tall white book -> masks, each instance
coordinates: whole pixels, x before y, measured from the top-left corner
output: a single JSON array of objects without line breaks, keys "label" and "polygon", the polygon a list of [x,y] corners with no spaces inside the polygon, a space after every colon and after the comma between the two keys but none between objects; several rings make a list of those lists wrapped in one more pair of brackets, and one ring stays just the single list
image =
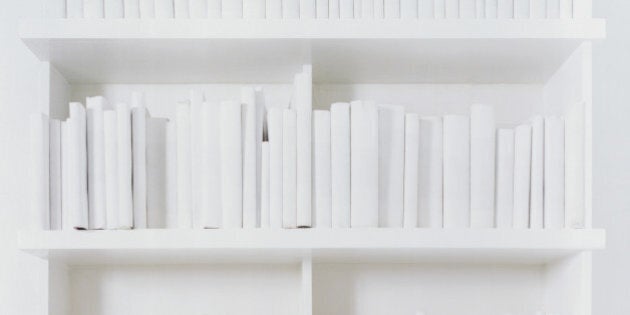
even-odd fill
[{"label": "tall white book", "polygon": [[560,229],[565,227],[565,129],[564,120],[559,117],[545,117],[544,164],[544,228]]},{"label": "tall white book", "polygon": [[282,199],[282,212],[283,222],[282,226],[285,228],[297,228],[297,145],[296,141],[297,123],[295,110],[289,109],[284,109],[283,114],[282,145],[283,143],[282,158]]},{"label": "tall white book", "polygon": [[167,159],[168,155],[167,148],[167,129],[168,119],[164,118],[148,118],[146,122],[146,168],[147,172],[146,185],[146,190],[147,228],[166,228],[168,217],[168,204]]},{"label": "tall white book", "polygon": [[321,110],[316,110],[313,113],[313,171],[314,178],[313,193],[313,208],[315,220],[314,225],[318,228],[332,228],[332,186],[331,157],[331,115],[329,111]]},{"label": "tall white book", "polygon": [[402,106],[382,105],[378,107],[378,118],[379,122],[378,129],[378,177],[379,227],[403,227],[403,219],[404,199],[403,195],[405,154],[405,112]]},{"label": "tall white book", "polygon": [[565,120],[565,182],[566,186],[565,191],[565,226],[568,228],[586,228],[587,223],[585,208],[585,158],[585,111],[586,103],[577,103],[567,109]]},{"label": "tall white book", "polygon": [[443,224],[445,228],[465,228],[470,227],[470,120],[468,116],[454,115],[445,115],[443,119],[443,196]]},{"label": "tall white book", "polygon": [[151,19],[155,18],[155,1],[153,0],[139,0],[140,12],[140,17],[144,19]]},{"label": "tall white book", "polygon": [[167,190],[166,194],[167,206],[167,216],[166,227],[170,229],[174,229],[178,227],[177,198],[177,128],[176,121],[169,120],[167,124],[166,139],[166,146],[167,150],[166,159],[166,164],[167,170],[166,174]]},{"label": "tall white book", "polygon": [[173,5],[174,5],[172,0],[155,0],[155,17],[159,19],[169,19],[174,18],[174,9]]},{"label": "tall white book", "polygon": [[110,19],[120,19],[124,18],[124,3],[123,5],[124,0],[104,0],[104,10],[105,18]]},{"label": "tall white book", "polygon": [[351,217],[351,227],[378,227],[379,211],[379,175],[378,171],[379,161],[379,115],[377,106],[369,102],[353,101],[350,106],[351,113],[350,117],[351,139],[350,143],[351,151]]},{"label": "tall white book", "polygon": [[422,228],[443,228],[443,126],[441,117],[421,117],[419,123],[419,165],[418,169],[419,173],[418,186],[418,226]]},{"label": "tall white book", "polygon": [[70,105],[70,123],[69,130],[70,144],[69,149],[70,161],[70,185],[71,206],[70,213],[72,227],[76,229],[88,229],[88,213],[87,176],[87,150],[86,127],[86,113],[85,109],[81,103],[73,102]]},{"label": "tall white book", "polygon": [[283,19],[299,19],[300,17],[300,10],[299,5],[300,0],[282,0],[282,14]]},{"label": "tall white book", "polygon": [[496,196],[496,228],[513,228],[514,190],[514,130],[510,129],[497,129],[497,147]]},{"label": "tall white book", "polygon": [[[140,11],[139,0],[123,0],[124,2],[124,18],[127,19],[136,19],[140,17]],[[75,1],[77,0],[72,0]]]},{"label": "tall white book", "polygon": [[470,190],[470,203],[471,228],[490,228],[494,227],[495,159],[495,121],[493,108],[485,105],[472,105],[470,111],[471,111],[470,122],[470,137],[471,141],[470,152]]},{"label": "tall white book", "polygon": [[132,184],[133,192],[133,223],[134,229],[143,229],[147,228],[147,147],[146,141],[147,137],[147,122],[149,114],[142,100],[142,95],[138,93],[134,93],[133,98],[131,114],[132,126],[132,146],[133,168]]},{"label": "tall white book", "polygon": [[253,87],[245,87],[241,89],[241,102],[243,106],[242,120],[243,126],[242,146],[243,154],[243,228],[255,228],[257,225],[258,202],[257,195],[258,168],[257,164],[258,154],[258,137],[260,136],[257,130],[258,125],[257,120],[257,112],[256,93]]},{"label": "tall white book", "polygon": [[260,209],[261,207],[260,219],[260,228],[270,228],[270,174],[269,165],[270,161],[269,152],[269,142],[266,141],[262,143],[262,150],[261,173],[261,202]]},{"label": "tall white book", "polygon": [[530,190],[531,168],[531,143],[532,129],[531,125],[525,124],[516,127],[514,131],[515,135],[514,146],[514,191],[513,195],[514,199],[513,226],[515,228],[524,229],[529,228],[530,208]]},{"label": "tall white book", "polygon": [[225,101],[221,103],[220,130],[221,175],[222,201],[222,228],[242,228],[243,224],[243,174],[242,163],[243,159],[242,142],[242,106],[239,102]]},{"label": "tall white book", "polygon": [[50,229],[53,230],[62,230],[62,159],[61,126],[61,121],[56,119],[50,119],[49,122],[49,199]]},{"label": "tall white book", "polygon": [[192,207],[192,224],[193,228],[202,228],[201,207],[203,195],[202,186],[202,179],[201,172],[202,162],[201,158],[202,152],[202,125],[203,109],[205,106],[203,93],[196,90],[190,90],[190,131],[191,173],[192,189],[191,193]]},{"label": "tall white book", "polygon": [[178,228],[192,228],[192,200],[191,191],[192,187],[191,166],[192,161],[191,157],[190,120],[190,105],[185,102],[181,102],[176,105],[176,133],[177,155],[176,159],[177,163],[177,204]]},{"label": "tall white book", "polygon": [[418,186],[419,174],[419,157],[420,135],[420,129],[419,118],[417,114],[405,114],[405,131],[404,140],[405,144],[404,151],[404,225],[405,228],[415,228],[418,224],[418,196],[419,190]]},{"label": "tall white book", "polygon": [[50,167],[49,161],[50,145],[50,135],[49,118],[45,115],[37,113],[32,115],[30,119],[31,141],[31,151],[30,149],[31,165],[30,169],[32,193],[31,198],[31,218],[30,222],[33,230],[50,230],[50,193],[49,195],[50,181],[49,173]]},{"label": "tall white book", "polygon": [[86,98],[87,116],[87,137],[88,179],[89,229],[106,229],[105,171],[104,125],[103,110],[106,102],[103,96],[96,96]]},{"label": "tall white book", "polygon": [[207,9],[208,4],[207,0],[190,0],[189,2],[190,18],[197,19],[202,19],[207,18],[208,8]]},{"label": "tall white book", "polygon": [[296,196],[297,208],[297,227],[310,227],[312,224],[312,65],[304,65],[301,73],[295,76],[295,99],[293,105],[296,111],[296,143],[297,165],[296,174],[297,188]]},{"label": "tall white book", "polygon": [[331,173],[336,175],[331,178],[332,224],[333,228],[350,228],[351,206],[351,200],[350,196],[351,190],[351,151],[350,144],[351,139],[350,116],[350,105],[347,103],[335,103],[331,105]]},{"label": "tall white book", "polygon": [[118,103],[116,106],[117,117],[116,121],[117,125],[117,166],[118,174],[117,178],[118,182],[118,217],[117,215],[118,228],[123,229],[131,229],[133,225],[132,176],[132,141],[131,112],[129,106],[124,103]]},{"label": "tall white book", "polygon": [[113,110],[105,110],[103,114],[104,126],[105,177],[106,213],[106,225],[107,229],[118,229],[118,207],[119,203],[118,194],[118,139],[117,112]]},{"label": "tall white book", "polygon": [[530,201],[530,227],[533,229],[542,229],[544,225],[544,191],[543,187],[544,175],[544,121],[542,116],[535,116],[532,120],[532,133],[531,176]]},{"label": "tall white book", "polygon": [[104,18],[104,0],[83,0],[83,17],[87,19],[100,19]]},{"label": "tall white book", "polygon": [[269,219],[271,228],[281,228],[283,223],[283,108],[270,108],[268,112],[268,118],[269,156],[269,205],[270,215]]}]

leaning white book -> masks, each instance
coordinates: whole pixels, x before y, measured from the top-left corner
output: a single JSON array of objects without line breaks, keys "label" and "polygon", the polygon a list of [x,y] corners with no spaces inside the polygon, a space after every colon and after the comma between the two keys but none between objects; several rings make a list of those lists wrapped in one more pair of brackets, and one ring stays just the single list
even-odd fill
[{"label": "leaning white book", "polygon": [[373,3],[373,8],[374,12],[373,14],[375,19],[379,19],[381,20],[385,18],[385,9],[384,0],[374,0]]},{"label": "leaning white book", "polygon": [[131,111],[132,131],[132,142],[133,172],[132,176],[133,202],[133,219],[134,229],[147,229],[147,146],[146,142],[147,136],[147,122],[149,114],[142,100],[142,95],[138,93],[134,93],[133,98],[133,102]]},{"label": "leaning white book", "polygon": [[351,152],[350,143],[351,139],[350,116],[350,105],[347,103],[333,103],[331,107],[331,173],[335,174],[331,179],[331,201],[332,223],[332,228],[350,228],[351,204],[350,196],[351,188]]},{"label": "leaning white book", "polygon": [[417,114],[413,113],[405,115],[404,156],[404,225],[405,228],[415,228],[418,224],[418,197],[419,161],[420,131],[419,118]]},{"label": "leaning white book", "polygon": [[75,229],[88,229],[88,215],[89,211],[88,206],[87,183],[87,150],[86,127],[86,113],[85,109],[81,103],[72,102],[70,105],[70,122],[69,132],[70,142],[69,153],[71,161],[70,180],[71,186],[69,192],[73,195],[72,204],[70,211],[71,223]]},{"label": "leaning white book", "polygon": [[282,155],[282,199],[283,197],[282,206],[283,228],[297,228],[297,145],[296,141],[297,123],[295,110],[289,109],[284,109],[283,113],[282,136],[282,142],[283,146]]},{"label": "leaning white book", "polygon": [[268,115],[269,159],[269,220],[271,228],[281,228],[283,223],[283,108],[269,108]]},{"label": "leaning white book", "polygon": [[242,228],[243,224],[243,208],[242,199],[243,195],[242,166],[243,157],[242,152],[242,106],[240,103],[232,101],[225,101],[221,103],[220,138],[221,175],[222,201],[222,228]]},{"label": "leaning white book", "polygon": [[471,141],[470,148],[470,203],[471,228],[494,228],[495,157],[495,125],[494,112],[492,107],[484,105],[473,105],[470,110],[471,114],[470,121],[470,137]]},{"label": "leaning white book", "polygon": [[30,152],[31,160],[31,168],[30,166],[32,191],[31,200],[31,218],[30,222],[33,230],[50,230],[50,208],[49,189],[50,185],[49,170],[49,149],[50,151],[49,140],[49,118],[45,115],[37,113],[32,115],[30,120],[31,140],[31,148]]},{"label": "leaning white book", "polygon": [[419,165],[418,169],[419,173],[418,186],[418,227],[425,228],[443,228],[443,137],[442,118],[434,116],[432,117],[421,117],[419,123]]},{"label": "leaning white book", "polygon": [[378,118],[379,122],[378,129],[378,179],[379,185],[378,190],[379,194],[378,198],[379,206],[379,227],[403,227],[403,213],[404,203],[403,199],[404,175],[405,151],[405,112],[403,106],[382,105],[378,107]]},{"label": "leaning white book", "polygon": [[216,228],[220,228],[222,223],[222,216],[221,161],[221,131],[220,127],[221,111],[219,104],[209,103],[202,110],[201,155],[201,190],[202,194],[200,214],[201,222],[202,227],[207,229]]},{"label": "leaning white book", "polygon": [[61,128],[62,124],[60,120],[54,119],[50,119],[49,123],[49,200],[50,226],[51,230],[62,230],[62,155]]},{"label": "leaning white book", "polygon": [[545,117],[544,162],[544,228],[560,229],[565,227],[565,131],[565,127],[563,119],[559,117]]},{"label": "leaning white book", "polygon": [[117,218],[118,222],[118,228],[125,229],[131,229],[133,225],[132,168],[132,156],[131,113],[128,105],[124,103],[120,103],[116,105],[117,117],[117,155],[118,159],[117,163],[118,175],[118,214]]},{"label": "leaning white book", "polygon": [[167,127],[168,119],[164,118],[148,118],[146,122],[146,169],[147,173],[146,182],[146,219],[148,228],[166,228],[168,216],[167,205],[167,142]]},{"label": "leaning white book", "polygon": [[191,168],[192,161],[191,157],[190,120],[190,105],[186,102],[181,102],[176,105],[176,138],[177,154],[176,158],[177,182],[177,206],[178,228],[192,228],[192,198],[191,194],[192,186]]},{"label": "leaning white book", "polygon": [[514,130],[510,129],[497,129],[497,146],[496,197],[496,228],[513,228],[514,188]]},{"label": "leaning white book", "polygon": [[89,228],[90,229],[102,229],[106,228],[105,171],[104,132],[104,123],[103,112],[105,105],[105,98],[100,96],[86,98],[87,116],[87,123],[88,177]]},{"label": "leaning white book", "polygon": [[107,110],[103,112],[104,124],[104,138],[105,174],[106,216],[106,225],[107,229],[118,229],[118,223],[118,157],[117,112],[113,110]]},{"label": "leaning white book", "polygon": [[531,162],[531,143],[532,129],[531,125],[524,124],[516,127],[514,133],[514,191],[513,196],[514,200],[513,219],[513,227],[521,229],[529,228],[530,208],[529,200],[530,196]]},{"label": "leaning white book", "polygon": [[332,193],[331,186],[332,177],[331,168],[331,115],[329,111],[317,110],[313,112],[313,174],[314,178],[313,193],[313,206],[312,208],[315,213],[315,220],[314,225],[318,228],[328,228],[332,227],[332,204],[331,197]]},{"label": "leaning white book", "polygon": [[470,120],[468,116],[454,115],[445,115],[443,119],[443,184],[443,195],[444,199],[443,210],[443,224],[445,228],[465,228],[470,227]]},{"label": "leaning white book", "polygon": [[543,187],[544,175],[544,121],[542,116],[535,116],[532,120],[532,137],[531,172],[530,205],[530,227],[533,229],[543,229],[544,207],[544,191]]}]

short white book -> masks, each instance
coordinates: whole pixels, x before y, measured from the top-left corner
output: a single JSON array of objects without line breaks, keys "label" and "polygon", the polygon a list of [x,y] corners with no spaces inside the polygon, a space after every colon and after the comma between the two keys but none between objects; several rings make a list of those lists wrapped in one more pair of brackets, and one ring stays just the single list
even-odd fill
[{"label": "short white book", "polygon": [[332,195],[331,148],[331,115],[329,111],[321,110],[317,110],[313,112],[313,173],[314,177],[313,194],[313,208],[316,228],[332,228]]},{"label": "short white book", "polygon": [[168,157],[167,146],[167,129],[168,119],[164,118],[148,118],[146,124],[146,169],[147,173],[146,184],[146,190],[147,228],[166,228],[168,217],[168,200],[167,161]]},{"label": "short white book", "polygon": [[496,196],[496,228],[513,228],[514,192],[514,129],[497,129],[497,147]]},{"label": "short white book", "polygon": [[297,228],[297,141],[297,121],[295,110],[289,109],[284,109],[283,114],[283,121],[282,142],[283,146],[282,155],[282,200],[283,228]]},{"label": "short white book", "polygon": [[531,157],[532,129],[531,125],[526,124],[515,127],[514,154],[514,201],[513,228],[524,229],[529,228],[530,210],[530,203]]},{"label": "short white book", "polygon": [[283,112],[284,108],[269,108],[268,115],[269,159],[269,220],[271,228],[281,228],[283,223]]}]

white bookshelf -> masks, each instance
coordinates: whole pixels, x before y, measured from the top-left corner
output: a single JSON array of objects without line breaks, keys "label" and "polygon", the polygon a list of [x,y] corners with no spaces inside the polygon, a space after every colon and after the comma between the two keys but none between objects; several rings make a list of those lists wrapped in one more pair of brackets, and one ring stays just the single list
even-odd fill
[{"label": "white bookshelf", "polygon": [[[586,228],[577,230],[429,230],[377,229],[327,230],[176,230],[20,232],[18,246],[25,254],[20,259],[38,261],[38,269],[24,263],[24,273],[42,285],[35,300],[42,314],[269,314],[390,314],[394,309],[400,314],[454,315],[459,314],[502,315],[507,314],[530,315],[542,310],[559,315],[591,315],[591,251],[605,247],[605,232],[591,227],[591,131],[592,81],[591,40],[605,38],[605,21],[597,19],[552,20],[313,21],[141,20],[136,21],[52,20],[24,20],[20,27],[21,38],[42,62],[42,94],[39,98],[52,117],[66,117],[68,101],[99,93],[114,101],[128,101],[131,90],[145,91],[149,110],[155,116],[173,117],[175,101],[185,98],[190,88],[201,89],[213,98],[237,97],[241,83],[264,84],[267,102],[287,102],[293,75],[303,62],[314,64],[314,107],[326,108],[335,100],[365,99],[405,105],[408,111],[425,114],[466,113],[470,104],[480,102],[494,106],[498,123],[509,125],[526,120],[534,114],[561,115],[575,109],[584,111],[583,138],[566,141],[584,141],[585,152],[567,152],[584,158],[572,176],[585,202]],[[578,193],[570,191],[566,198],[576,197]]]}]

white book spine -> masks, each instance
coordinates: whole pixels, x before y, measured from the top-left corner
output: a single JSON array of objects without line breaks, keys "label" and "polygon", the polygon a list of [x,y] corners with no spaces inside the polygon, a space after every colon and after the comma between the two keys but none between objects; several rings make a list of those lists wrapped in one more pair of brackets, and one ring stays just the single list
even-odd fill
[{"label": "white book spine", "polygon": [[516,0],[498,0],[498,18],[507,19],[513,19],[514,17],[514,1]]},{"label": "white book spine", "polygon": [[435,1],[433,0],[419,0],[418,8],[419,12],[418,13],[418,17],[422,19],[434,19],[435,17]]},{"label": "white book spine", "polygon": [[174,17],[180,19],[186,19],[190,18],[189,0],[173,0],[174,2]]},{"label": "white book spine", "polygon": [[313,154],[314,158],[313,169],[314,178],[313,193],[313,210],[315,213],[315,226],[318,228],[332,228],[332,196],[331,149],[331,115],[329,111],[319,110],[313,111]]},{"label": "white book spine", "polygon": [[472,19],[476,18],[476,0],[460,0],[459,7],[459,17],[463,19]]},{"label": "white book spine", "polygon": [[190,0],[189,3],[189,7],[190,13],[189,11],[190,18],[197,19],[204,19],[208,17],[208,4],[207,0]]},{"label": "white book spine", "polygon": [[299,9],[300,0],[282,0],[282,15],[283,19],[299,19],[300,17],[300,7]]},{"label": "white book spine", "polygon": [[178,228],[192,228],[192,198],[191,193],[192,185],[191,170],[191,147],[190,134],[191,136],[190,121],[191,117],[190,112],[190,105],[187,103],[179,103],[177,106],[176,120],[177,124],[176,130],[177,136],[177,169],[177,202]]},{"label": "white book spine", "polygon": [[61,126],[61,121],[54,119],[50,119],[49,124],[49,195],[50,230],[62,230],[62,170],[62,161]]},{"label": "white book spine", "polygon": [[530,5],[530,15],[532,19],[546,19],[547,17],[547,0],[531,0]]},{"label": "white book spine", "polygon": [[117,140],[118,148],[117,152],[118,156],[118,199],[119,203],[118,210],[118,228],[129,229],[133,227],[132,175],[132,140],[131,113],[127,104],[120,103],[116,105],[117,117],[117,130],[118,138]]},{"label": "white book spine", "polygon": [[473,105],[471,108],[470,136],[471,140],[470,161],[470,178],[471,182],[470,186],[471,190],[470,197],[471,202],[470,206],[471,228],[490,228],[494,227],[494,222],[495,162],[495,121],[493,107],[482,105]]},{"label": "white book spine", "polygon": [[260,228],[270,228],[270,172],[269,165],[270,167],[269,142],[262,142],[261,180],[261,201]]},{"label": "white book spine", "polygon": [[269,152],[269,205],[270,215],[269,219],[271,228],[281,228],[283,221],[283,108],[271,108],[268,113]]},{"label": "white book spine", "polygon": [[257,224],[257,213],[258,209],[257,190],[257,179],[258,175],[257,162],[257,107],[255,90],[251,87],[246,87],[241,89],[241,102],[243,106],[243,167],[243,228],[255,228]]},{"label": "white book spine", "polygon": [[336,20],[340,19],[340,1],[344,1],[342,0],[329,0],[329,19]]},{"label": "white book spine", "polygon": [[123,0],[124,2],[124,18],[127,19],[136,19],[140,17],[140,11],[139,0]]},{"label": "white book spine", "polygon": [[362,0],[361,5],[361,18],[364,19],[373,19],[375,18],[374,11],[374,4],[375,4],[373,0]]},{"label": "white book spine", "polygon": [[221,107],[216,104],[210,103],[203,107],[202,112],[201,145],[201,160],[200,175],[201,185],[200,226],[207,229],[214,228],[220,228],[222,223],[222,190],[221,186],[222,176],[221,168],[222,164],[221,159],[221,131],[220,127],[221,111]]},{"label": "white book spine", "polygon": [[296,194],[297,210],[297,227],[311,227],[312,223],[312,110],[310,109],[297,109],[296,114],[296,150],[297,164],[296,172],[297,190]]},{"label": "white book spine", "polygon": [[400,4],[401,18],[406,19],[414,19],[418,18],[418,6],[419,0],[400,0]]},{"label": "white book spine", "polygon": [[405,114],[405,132],[404,139],[405,143],[404,162],[404,222],[403,226],[406,228],[414,228],[418,226],[418,196],[419,190],[418,186],[419,174],[419,156],[420,134],[420,129],[419,118],[417,114]]},{"label": "white book spine", "polygon": [[339,2],[339,15],[341,19],[353,19],[354,17],[354,7],[353,0],[338,0]]},{"label": "white book spine", "polygon": [[168,196],[167,165],[168,154],[167,149],[167,127],[168,119],[164,118],[148,118],[146,125],[146,167],[147,171],[146,186],[147,228],[166,228],[168,217]]},{"label": "white book spine", "polygon": [[350,117],[350,105],[347,103],[335,103],[331,105],[331,173],[336,175],[331,179],[331,187],[332,193],[331,197],[332,203],[332,228],[350,228],[351,201],[350,197],[351,187],[351,155],[350,142],[351,138]]},{"label": "white book spine", "polygon": [[66,18],[67,9],[66,8],[66,0],[49,0],[44,2],[45,8],[45,18],[52,19],[61,19]]},{"label": "white book spine", "polygon": [[443,186],[444,184],[443,224],[445,228],[465,228],[470,227],[470,121],[469,117],[456,115],[446,115],[443,119],[443,162]]},{"label": "white book spine", "polygon": [[139,1],[140,11],[140,17],[146,19],[156,18],[155,5],[155,1],[153,0],[141,0]]},{"label": "white book spine", "polygon": [[104,0],[104,10],[105,18],[110,19],[120,19],[124,18],[124,6],[123,1],[125,0]]},{"label": "white book spine", "polygon": [[515,14],[515,18],[520,19],[529,19],[530,17],[530,12],[531,4],[532,0],[515,0],[514,7]]},{"label": "white book spine", "polygon": [[106,225],[107,229],[118,229],[118,206],[119,204],[118,197],[118,141],[117,112],[113,110],[106,110],[103,115],[104,121],[105,173],[106,209]]},{"label": "white book spine", "polygon": [[565,154],[564,121],[558,117],[546,117],[545,122],[544,161],[544,228],[560,229],[565,227]]},{"label": "white book spine", "polygon": [[220,126],[221,134],[221,176],[222,198],[222,228],[242,228],[243,224],[243,185],[242,168],[243,154],[241,140],[242,142],[242,108],[241,104],[236,102],[227,101],[221,103],[221,117]]},{"label": "white book spine", "polygon": [[378,169],[379,163],[379,117],[378,108],[374,105],[370,103],[364,103],[360,101],[355,101],[351,103],[350,109],[351,113],[350,117],[351,139],[350,143],[351,149],[351,227],[378,227],[379,219],[379,173]]},{"label": "white book spine", "polygon": [[497,19],[498,17],[498,1],[500,0],[486,0],[485,7],[486,12],[485,15],[486,19]]},{"label": "white book spine", "polygon": [[169,121],[167,124],[166,139],[167,152],[166,159],[166,163],[167,171],[166,175],[167,189],[166,195],[167,201],[167,216],[166,227],[172,229],[178,228],[177,207],[177,130],[176,121]]},{"label": "white book spine", "polygon": [[566,186],[565,193],[565,226],[568,228],[586,228],[585,195],[585,141],[586,137],[585,132],[585,103],[579,103],[569,107],[566,113],[565,122],[565,182]]},{"label": "white book spine", "polygon": [[132,179],[133,195],[133,225],[135,229],[143,229],[147,228],[147,171],[146,167],[147,159],[147,146],[146,142],[147,134],[147,119],[148,113],[146,109],[143,105],[135,105],[131,112],[132,128],[132,141],[133,173]]},{"label": "white book spine", "polygon": [[[486,0],[476,0],[475,3],[475,15],[477,19],[485,19],[486,15],[485,7],[486,3]],[[528,1],[530,0],[525,0]]]},{"label": "white book spine", "polygon": [[446,0],[435,0],[434,5],[434,18],[437,19],[442,19],[446,18]]},{"label": "white book spine", "polygon": [[531,167],[531,178],[530,201],[530,227],[533,229],[543,229],[544,207],[544,191],[543,187],[544,173],[544,121],[541,116],[537,116],[532,119],[532,144]]},{"label": "white book spine", "polygon": [[222,16],[223,18],[232,19],[241,19],[243,16],[243,0],[222,0]]},{"label": "white book spine", "polygon": [[[211,19],[218,19],[222,17],[222,0],[206,0],[208,1],[207,6],[208,11],[207,13],[207,17]],[[273,0],[274,1],[281,1],[279,0]],[[267,1],[269,2],[272,1],[272,0]]]},{"label": "white book spine", "polygon": [[400,1],[402,0],[384,0],[384,14],[386,19],[397,19],[401,17],[401,12]]},{"label": "white book spine", "polygon": [[33,230],[50,230],[50,178],[49,174],[50,168],[49,160],[50,150],[50,133],[49,118],[42,114],[33,114],[30,121],[31,139],[31,148],[30,152],[31,160],[31,165],[30,169],[31,175],[31,181],[33,189],[31,199],[31,211],[32,215],[30,223],[31,223]]},{"label": "white book spine", "polygon": [[566,19],[570,19],[573,18],[573,14],[574,10],[573,8],[574,4],[573,1],[575,0],[560,0],[560,7],[559,12],[560,18]]},{"label": "white book spine", "polygon": [[155,17],[161,19],[170,19],[174,18],[174,5],[173,0],[155,0]]},{"label": "white book spine", "polygon": [[72,161],[70,153],[71,140],[70,133],[70,127],[71,121],[69,118],[68,120],[61,122],[61,147],[62,151],[61,156],[62,158],[61,162],[62,164],[61,169],[62,173],[61,177],[62,183],[61,189],[62,195],[62,230],[72,230],[73,228],[71,220],[71,211],[73,204],[78,196],[73,196],[70,192],[71,186],[71,169]]},{"label": "white book spine", "polygon": [[282,1],[280,0],[266,0],[266,18],[269,19],[281,19],[282,17]]},{"label": "white book spine", "polygon": [[514,186],[514,130],[510,129],[497,129],[497,150],[496,193],[496,228],[513,228]]},{"label": "white book spine", "polygon": [[104,18],[104,0],[83,0],[83,14],[84,18],[89,19],[100,19]]},{"label": "white book spine", "polygon": [[72,220],[74,229],[88,229],[88,216],[89,210],[87,188],[87,140],[86,111],[81,103],[70,103],[70,118],[72,122],[70,126],[70,134],[71,140],[70,153],[72,161],[71,166],[74,166],[71,172],[73,186],[70,190],[71,194],[75,194],[79,197],[74,204],[72,211]]},{"label": "white book spine", "polygon": [[201,207],[203,191],[202,190],[202,178],[201,173],[202,161],[201,157],[202,151],[202,126],[203,108],[205,107],[203,94],[191,89],[190,94],[190,127],[191,159],[191,172],[192,190],[191,194],[192,202],[192,224],[193,228],[202,228],[202,222]]},{"label": "white book spine", "polygon": [[514,200],[513,219],[513,227],[521,229],[529,228],[530,208],[529,200],[530,196],[531,156],[531,145],[532,127],[529,125],[520,125],[515,128],[514,153],[514,191],[513,196]]},{"label": "white book spine", "polygon": [[264,19],[266,11],[266,0],[244,0],[243,3],[243,17],[247,19]]},{"label": "white book spine", "polygon": [[379,195],[379,227],[403,227],[403,222],[404,197],[403,194],[404,181],[405,137],[405,114],[404,107],[400,106],[394,106],[384,105],[379,107],[378,145],[379,151],[378,163]]},{"label": "white book spine", "polygon": [[282,174],[282,185],[283,197],[282,206],[283,222],[282,226],[285,228],[297,228],[297,186],[297,139],[296,135],[297,131],[297,127],[296,114],[295,110],[286,109],[283,111],[282,140],[283,147],[282,154],[283,167]]},{"label": "white book spine", "polygon": [[299,0],[299,15],[300,19],[314,19],[316,16],[316,5],[315,0]]},{"label": "white book spine", "polygon": [[262,145],[264,134],[266,110],[264,90],[260,87],[256,87],[255,90],[256,112],[256,172],[257,176],[256,187],[256,198],[257,202],[256,217],[256,225],[260,226],[261,217],[262,181],[261,175],[262,171]]},{"label": "white book spine", "polygon": [[88,97],[86,101],[87,111],[87,122],[88,176],[89,229],[106,229],[105,171],[104,124],[103,109],[105,105],[105,99],[101,96],[95,97]]},{"label": "white book spine", "polygon": [[66,0],[67,18],[72,19],[78,19],[83,18],[84,11],[83,8],[83,0]]},{"label": "white book spine", "polygon": [[327,0],[316,0],[316,15],[317,19],[328,19],[329,17],[329,1]]},{"label": "white book spine", "polygon": [[377,19],[384,19],[385,17],[385,7],[384,0],[373,0],[374,4],[373,3],[374,9],[374,17]]},{"label": "white book spine", "polygon": [[547,18],[550,19],[555,19],[560,18],[560,1],[562,0],[547,0]]},{"label": "white book spine", "polygon": [[418,195],[419,200],[418,215],[418,226],[422,228],[443,228],[443,222],[443,130],[441,117],[422,117],[419,123],[419,166]]},{"label": "white book spine", "polygon": [[459,13],[459,7],[460,5],[459,0],[445,0],[445,17],[448,19],[456,19],[460,18]]}]

